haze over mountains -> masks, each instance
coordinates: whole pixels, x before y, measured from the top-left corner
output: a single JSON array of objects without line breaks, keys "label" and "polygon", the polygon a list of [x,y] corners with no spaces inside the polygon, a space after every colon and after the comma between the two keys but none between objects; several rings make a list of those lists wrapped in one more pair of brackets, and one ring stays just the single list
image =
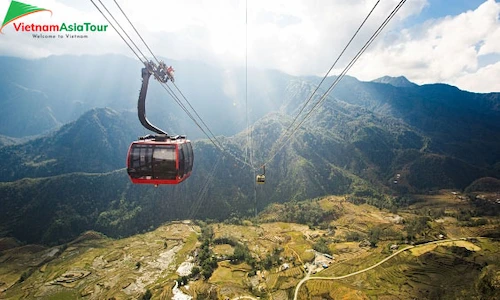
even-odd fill
[{"label": "haze over mountains", "polygon": [[[112,236],[128,235],[160,224],[170,219],[197,218],[225,219],[232,216],[249,215],[271,203],[306,199],[331,194],[370,195],[379,207],[401,206],[405,194],[443,188],[464,189],[481,177],[500,177],[500,93],[480,94],[466,92],[444,84],[416,85],[403,78],[384,77],[371,82],[361,82],[351,77],[345,77],[316,113],[312,115],[266,167],[267,183],[257,188],[257,204],[254,203],[253,171],[226,154],[221,155],[157,83],[151,80],[147,103],[148,118],[154,123],[172,133],[186,134],[194,141],[195,165],[192,178],[176,187],[131,186],[124,170],[126,151],[131,141],[147,132],[140,127],[135,111],[140,81],[140,63],[122,56],[62,56],[32,61],[4,57],[0,58],[1,69],[10,71],[0,74],[0,103],[5,110],[0,125],[1,184],[0,236],[13,236],[27,242],[64,242],[89,229],[99,230]],[[196,62],[172,62],[176,70],[176,84],[224,145],[235,155],[244,159],[248,148],[246,126],[245,70],[227,70]],[[252,149],[257,167],[278,150],[276,142],[321,80],[316,77],[295,77],[278,72],[249,69],[248,75],[248,107],[252,132]],[[335,78],[329,77],[320,91],[325,91]],[[382,196],[379,191],[394,193],[393,199]]]}]

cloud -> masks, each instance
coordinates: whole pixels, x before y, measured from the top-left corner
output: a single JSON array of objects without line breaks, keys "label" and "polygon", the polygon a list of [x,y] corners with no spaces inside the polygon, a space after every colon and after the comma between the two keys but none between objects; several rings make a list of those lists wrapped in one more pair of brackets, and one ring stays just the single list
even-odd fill
[{"label": "cloud", "polygon": [[[430,20],[423,24],[392,34],[393,38],[389,40],[382,40],[372,49],[360,59],[359,63],[352,71],[353,75],[367,80],[386,75],[398,76],[403,74],[416,83],[425,83],[442,82],[451,84],[463,89],[480,92],[500,91],[500,80],[492,80],[491,76],[498,73],[500,57],[500,23],[499,19],[500,9],[500,3],[491,0],[485,2],[475,10],[466,12],[456,16],[450,16],[435,20]],[[488,60],[487,64],[480,63]]]},{"label": "cloud", "polygon": [[[227,67],[248,65],[255,68],[277,69],[293,75],[324,75],[377,0],[331,0],[271,0],[224,0],[146,1],[117,0],[157,56],[179,60],[184,59],[198,60]],[[491,73],[498,61],[497,56],[500,52],[500,29],[498,17],[500,5],[493,0],[487,1],[475,10],[458,15],[428,21],[409,28],[404,27],[407,19],[420,13],[429,3],[425,0],[413,0],[406,3],[378,38],[349,73],[365,81],[386,75],[398,76],[403,75],[418,83],[445,82],[476,91],[500,91],[500,83],[492,83],[490,88],[479,82],[483,76]],[[93,34],[86,40],[35,40],[30,34],[15,32],[12,27],[4,29],[6,34],[0,37],[0,55],[10,55],[31,58],[43,57],[54,54],[89,54],[116,53],[134,56],[112,28],[103,34]],[[30,4],[50,9],[55,13],[51,18],[38,13],[22,18],[26,22],[92,22],[98,24],[107,23],[93,5],[88,1],[58,0],[30,0]],[[338,74],[397,4],[399,0],[382,0],[377,7],[335,70]],[[140,41],[112,0],[101,0],[124,27],[125,31],[140,45]],[[144,45],[140,48],[146,56],[151,57]],[[0,5],[0,14],[8,8]],[[465,84],[464,77],[474,81]]]},{"label": "cloud", "polygon": [[499,79],[500,77],[500,61],[496,63],[491,64],[479,69],[475,72],[463,75],[456,79],[455,84],[460,87],[466,90],[481,92],[500,91]]},{"label": "cloud", "polygon": [[[243,63],[247,44],[250,61],[260,66],[280,69],[293,73],[317,73],[321,69],[327,69],[324,62],[330,62],[332,53],[338,52],[348,39],[374,4],[375,0],[353,1],[341,0],[333,1],[265,0],[243,1],[226,0],[144,1],[123,0],[118,2],[149,43],[156,46],[154,50],[160,55],[177,59],[186,58],[185,52],[198,54],[204,52],[206,56],[223,63],[229,61],[235,63]],[[31,0],[30,4],[46,7],[55,12],[50,21],[91,21],[105,23],[103,18],[90,2],[83,3],[69,0]],[[49,48],[49,52],[61,47],[65,49],[78,53],[87,51],[118,52],[122,53],[124,46],[115,47],[115,42],[120,40],[114,32],[108,32],[104,37],[111,45],[101,46],[100,40],[90,39],[87,45],[57,45],[57,47],[29,42],[31,36],[10,35],[11,41],[16,38],[29,49],[31,46]],[[374,15],[374,21],[366,26],[372,28],[397,4],[397,0],[382,1]],[[137,38],[132,30],[112,0],[103,0],[104,3],[132,37]],[[44,20],[34,17],[25,21]],[[423,4],[424,0],[410,1]]]}]

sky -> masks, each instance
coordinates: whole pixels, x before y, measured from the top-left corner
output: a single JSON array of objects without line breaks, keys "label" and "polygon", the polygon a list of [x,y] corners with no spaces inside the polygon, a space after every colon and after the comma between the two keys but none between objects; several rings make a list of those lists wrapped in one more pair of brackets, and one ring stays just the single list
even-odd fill
[{"label": "sky", "polygon": [[[276,69],[292,75],[313,75],[324,76],[374,5],[378,3],[370,17],[334,68],[331,75],[339,74],[368,40],[399,2],[399,0],[161,0],[116,0],[156,55],[173,60],[196,60],[226,68],[237,66],[264,69]],[[500,1],[494,0],[408,0],[347,74],[366,81],[385,76],[404,76],[416,84],[447,83],[472,92],[500,92]],[[87,22],[98,25],[108,24],[90,0],[22,0],[21,2],[51,10],[52,12],[38,12],[18,19],[6,26],[0,35],[0,55],[34,59],[55,55],[71,54],[75,55],[116,53],[136,57],[111,27],[105,32],[89,32],[87,38],[79,39],[62,38],[48,39],[33,38],[32,33],[16,31],[14,24],[81,24]],[[113,0],[93,0],[101,8],[105,5],[147,57],[152,57],[122,15]],[[6,15],[11,0],[0,0],[0,21]]]}]

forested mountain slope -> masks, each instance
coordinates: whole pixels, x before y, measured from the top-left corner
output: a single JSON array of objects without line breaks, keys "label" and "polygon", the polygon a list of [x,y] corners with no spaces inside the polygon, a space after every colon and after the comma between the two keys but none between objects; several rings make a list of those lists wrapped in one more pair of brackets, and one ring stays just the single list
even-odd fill
[{"label": "forested mountain slope", "polygon": [[[10,77],[0,76],[0,88],[6,96],[0,100],[12,107],[12,120],[1,123],[0,168],[0,221],[1,236],[14,236],[24,241],[52,243],[65,241],[88,229],[96,229],[113,236],[127,235],[173,219],[195,218],[226,219],[232,216],[251,215],[272,203],[307,199],[332,194],[348,194],[381,207],[397,207],[404,195],[446,188],[462,190],[481,177],[500,178],[500,93],[474,94],[443,84],[418,86],[402,78],[385,78],[365,83],[351,77],[345,77],[334,91],[288,140],[282,137],[320,80],[315,77],[295,77],[275,71],[250,70],[247,108],[245,102],[243,70],[227,70],[195,62],[178,62],[176,83],[199,112],[226,150],[222,152],[206,139],[193,123],[166,95],[157,82],[151,80],[148,96],[148,118],[171,133],[187,134],[193,141],[195,156],[193,176],[179,186],[154,187],[131,185],[124,169],[127,150],[132,141],[148,132],[140,127],[135,111],[140,81],[140,64],[120,56],[89,57],[52,57],[38,62],[1,58],[0,64],[13,69]],[[266,163],[266,184],[254,187],[254,174]],[[324,85],[303,112],[308,111],[329,85]],[[56,79],[53,87],[61,87],[59,92],[44,90],[44,84]],[[11,137],[26,136],[39,133],[38,138],[22,142]],[[20,67],[40,69],[37,75],[23,72]],[[72,79],[68,77],[71,61],[78,71]],[[250,128],[246,128],[245,111],[249,108]],[[104,67],[107,75],[103,77],[97,72]],[[52,71],[40,65],[53,65]],[[336,79],[330,76],[326,83],[331,83]]]}]

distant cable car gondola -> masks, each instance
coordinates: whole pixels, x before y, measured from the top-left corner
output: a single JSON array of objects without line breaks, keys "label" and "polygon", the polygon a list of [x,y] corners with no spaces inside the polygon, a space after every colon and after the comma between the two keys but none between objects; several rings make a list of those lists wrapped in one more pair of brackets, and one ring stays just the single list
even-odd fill
[{"label": "distant cable car gondola", "polygon": [[145,101],[150,77],[152,73],[158,81],[165,83],[169,80],[173,80],[171,76],[166,76],[161,67],[156,67],[153,62],[149,62],[142,70],[142,77],[143,79],[138,102],[138,116],[142,125],[147,129],[158,134],[141,137],[130,145],[127,156],[127,171],[131,180],[135,184],[153,184],[157,186],[161,184],[177,184],[183,181],[189,177],[193,168],[194,156],[190,140],[186,140],[186,136],[170,136],[164,131],[154,126],[147,120],[145,112]]},{"label": "distant cable car gondola", "polygon": [[264,184],[265,182],[265,165],[262,166],[263,170],[263,174],[260,174],[256,176],[256,182],[259,184]]}]

